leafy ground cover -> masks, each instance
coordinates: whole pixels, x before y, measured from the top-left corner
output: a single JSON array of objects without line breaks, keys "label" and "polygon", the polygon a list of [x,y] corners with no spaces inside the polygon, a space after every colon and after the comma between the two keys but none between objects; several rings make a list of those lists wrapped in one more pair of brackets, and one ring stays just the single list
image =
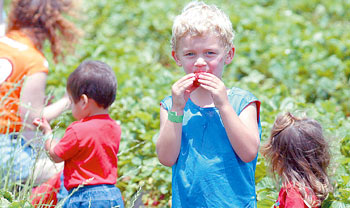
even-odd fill
[{"label": "leafy ground cover", "polygon": [[[350,207],[350,53],[350,2],[343,0],[277,0],[239,0],[235,1],[223,0],[206,2],[215,3],[229,15],[236,33],[236,53],[233,63],[226,67],[223,77],[226,86],[236,86],[250,91],[261,100],[261,119],[263,128],[262,143],[266,141],[276,115],[282,112],[289,111],[310,116],[321,122],[330,144],[332,153],[332,162],[330,173],[334,189],[325,202],[322,207]],[[105,61],[115,69],[118,80],[118,93],[117,98],[110,111],[112,117],[120,122],[123,130],[119,156],[118,172],[119,176],[117,185],[122,191],[127,207],[132,207],[138,196],[142,196],[144,202],[150,207],[168,207],[171,195],[171,168],[164,167],[156,160],[155,141],[159,126],[159,101],[169,94],[172,83],[184,74],[182,69],[176,66],[171,57],[170,41],[172,21],[188,1],[161,1],[149,0],[145,1],[93,0],[82,2],[82,10],[78,23],[84,34],[74,56],[68,56],[65,62],[55,65],[51,62],[51,71],[49,75],[47,91],[57,98],[64,93],[66,80],[68,76],[81,61],[87,58]],[[266,167],[265,159],[259,155],[256,173],[256,185],[259,208],[271,207],[278,194],[279,184],[273,181]],[[54,121],[57,135],[63,135],[65,129],[73,120],[69,111]],[[0,193],[0,200],[7,200],[6,195],[4,191]],[[23,202],[10,198],[17,203]]]}]

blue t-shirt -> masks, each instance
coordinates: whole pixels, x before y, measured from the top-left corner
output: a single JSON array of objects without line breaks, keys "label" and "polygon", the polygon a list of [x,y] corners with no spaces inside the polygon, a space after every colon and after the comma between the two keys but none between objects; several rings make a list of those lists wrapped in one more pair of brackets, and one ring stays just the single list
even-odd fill
[{"label": "blue t-shirt", "polygon": [[[184,117],[182,130],[181,149],[177,161],[172,168],[172,205],[174,208],[185,207],[191,208],[210,207],[256,207],[255,178],[255,172],[257,157],[252,161],[248,163],[243,162],[234,151],[231,145],[222,122],[218,109],[214,107],[202,108],[195,104],[189,99],[184,109]],[[232,88],[229,93],[228,97],[232,107],[238,115],[252,102],[256,102],[258,111],[258,119],[257,117],[260,137],[261,135],[261,127],[259,113],[260,103],[254,95],[247,91],[237,88]],[[161,105],[167,110],[171,109],[172,105],[172,99],[170,95],[161,101]]]}]

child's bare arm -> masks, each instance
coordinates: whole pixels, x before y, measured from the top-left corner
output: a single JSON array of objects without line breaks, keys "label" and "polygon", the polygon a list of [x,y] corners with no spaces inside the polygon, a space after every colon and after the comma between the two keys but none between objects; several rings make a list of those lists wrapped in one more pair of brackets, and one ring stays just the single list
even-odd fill
[{"label": "child's bare arm", "polygon": [[64,161],[54,153],[54,148],[58,142],[58,141],[52,138],[52,130],[46,118],[41,118],[43,119],[38,118],[35,118],[33,122],[34,125],[39,127],[39,129],[43,132],[45,140],[45,150],[48,151],[49,154],[52,160],[57,163]]},{"label": "child's bare arm", "polygon": [[219,109],[222,120],[231,144],[234,150],[238,155],[242,161],[246,162],[250,162],[256,157],[260,143],[257,119],[257,108],[255,103],[251,103],[243,110],[239,117],[230,105],[223,106]]},{"label": "child's bare arm", "polygon": [[64,160],[62,159],[58,156],[56,154],[54,151],[54,148],[58,142],[56,139],[51,138],[45,141],[45,148],[48,152],[48,153],[53,161],[56,163],[62,162]]},{"label": "child's bare arm", "polygon": [[[159,161],[166,166],[172,166],[176,161],[178,157],[180,151],[181,141],[182,123],[175,123],[168,120],[168,111],[161,106],[160,111],[160,130],[158,139],[156,144],[156,148]],[[169,111],[173,111],[177,113],[177,115],[183,115],[183,111],[187,101],[191,92],[195,89],[192,84],[195,78],[195,74],[188,74],[181,78],[176,82],[172,85],[172,107]]]},{"label": "child's bare arm", "polygon": [[181,141],[182,123],[175,123],[168,120],[168,112],[162,107],[161,106],[160,113],[160,130],[158,139],[156,144],[156,148],[159,161],[164,165],[170,167],[175,164],[176,161],[178,157],[180,151]]},{"label": "child's bare arm", "polygon": [[57,117],[67,109],[69,108],[71,103],[70,102],[69,98],[67,94],[66,93],[63,97],[56,102],[49,105],[44,108],[43,115],[48,121],[50,121],[55,118]]},{"label": "child's bare arm", "polygon": [[246,162],[250,162],[256,157],[260,143],[257,115],[257,108],[255,103],[249,104],[241,113],[239,117],[230,104],[228,99],[227,92],[226,88],[224,84],[220,79],[213,75],[208,73],[204,73],[206,74],[200,75],[199,81],[204,89],[210,91],[215,105],[219,110],[226,132],[229,138],[231,144],[234,150],[238,155],[242,161]]}]

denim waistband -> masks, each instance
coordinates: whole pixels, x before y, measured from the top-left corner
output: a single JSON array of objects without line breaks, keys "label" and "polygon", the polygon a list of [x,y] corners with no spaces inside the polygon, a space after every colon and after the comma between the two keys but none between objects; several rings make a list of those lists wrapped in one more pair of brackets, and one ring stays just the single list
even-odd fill
[{"label": "denim waistband", "polygon": [[69,194],[75,190],[77,190],[74,192],[77,192],[84,191],[88,189],[91,190],[105,188],[112,188],[117,187],[113,184],[99,184],[97,185],[85,185],[82,187],[76,187],[69,190]]}]

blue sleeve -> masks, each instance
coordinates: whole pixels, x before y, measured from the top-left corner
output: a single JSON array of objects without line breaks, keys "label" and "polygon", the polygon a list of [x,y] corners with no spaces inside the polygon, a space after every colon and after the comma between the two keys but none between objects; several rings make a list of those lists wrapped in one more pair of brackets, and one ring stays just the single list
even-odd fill
[{"label": "blue sleeve", "polygon": [[250,104],[254,102],[256,103],[257,111],[257,119],[259,131],[260,138],[261,138],[262,128],[261,129],[260,114],[260,106],[261,102],[251,93],[248,91],[238,88],[232,88],[228,96],[230,101],[231,105],[237,114],[239,116],[244,109]]},{"label": "blue sleeve", "polygon": [[173,97],[169,96],[165,98],[160,102],[160,104],[161,106],[168,111],[169,111],[170,108],[171,110],[172,104],[172,98]]},{"label": "blue sleeve", "polygon": [[235,88],[235,87],[231,89],[229,95],[228,95],[231,106],[232,106],[237,114],[238,115],[251,103],[256,102],[257,105],[258,115],[260,111],[260,102],[253,94],[248,91],[239,88]]}]

